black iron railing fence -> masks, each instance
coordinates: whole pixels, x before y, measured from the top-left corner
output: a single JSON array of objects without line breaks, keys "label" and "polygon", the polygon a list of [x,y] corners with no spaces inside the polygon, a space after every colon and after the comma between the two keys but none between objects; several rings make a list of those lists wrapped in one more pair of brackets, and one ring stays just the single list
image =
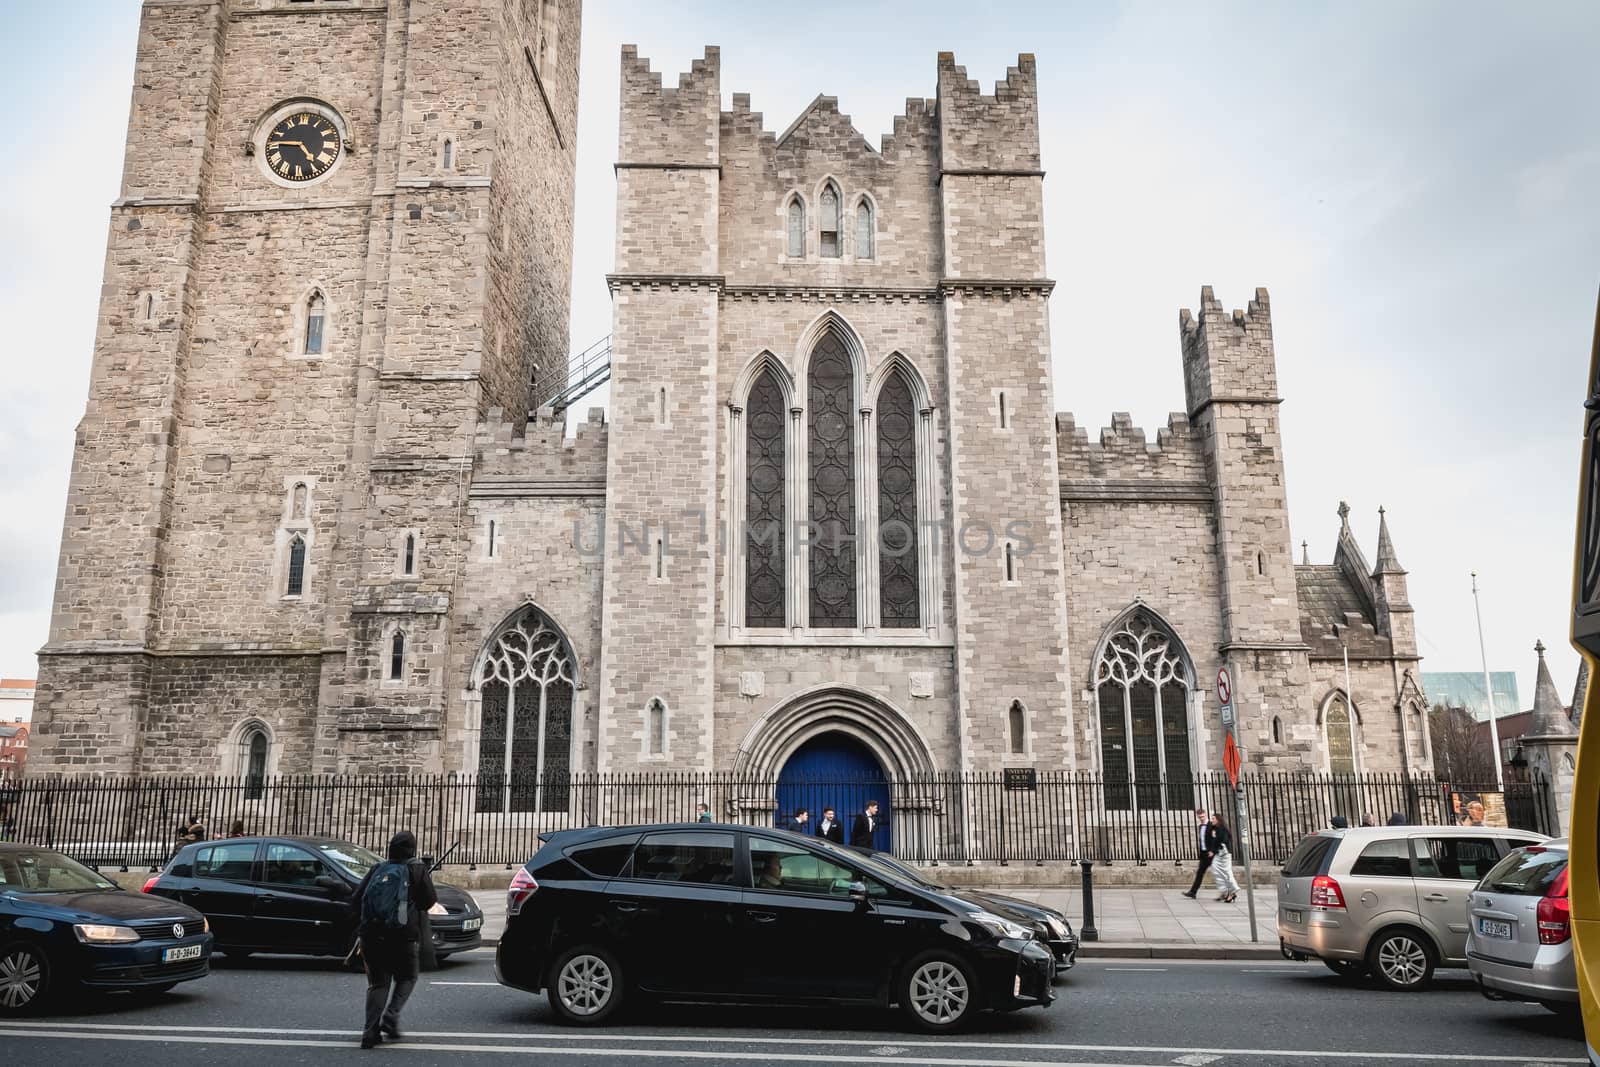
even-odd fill
[{"label": "black iron railing fence", "polygon": [[[457,776],[102,777],[42,778],[0,784],[0,838],[53,847],[94,865],[158,866],[175,850],[184,820],[198,814],[210,837],[225,837],[237,820],[247,834],[317,835],[347,839],[378,848],[398,828],[414,830],[424,853],[437,854],[459,842],[452,861],[477,866],[518,866],[536,851],[541,832],[589,826],[693,820],[702,801],[716,821],[768,826],[785,824],[800,806],[810,809],[813,829],[824,807],[833,807],[847,834],[870,799],[882,805],[873,844],[918,863],[1047,863],[1088,859],[1113,865],[1193,860],[1195,808],[1216,809],[1234,825],[1234,798],[1223,774],[1204,774],[1129,787],[1090,773],[1016,770],[954,773],[906,779],[752,779],[726,773],[573,775],[556,781]],[[1507,783],[1505,791],[1400,775],[1258,774],[1243,779],[1250,843],[1256,859],[1281,864],[1303,835],[1341,816],[1356,826],[1366,814],[1383,824],[1397,813],[1410,824],[1456,823],[1481,796],[1494,819],[1499,797],[1511,826],[1554,834],[1547,781]]]}]

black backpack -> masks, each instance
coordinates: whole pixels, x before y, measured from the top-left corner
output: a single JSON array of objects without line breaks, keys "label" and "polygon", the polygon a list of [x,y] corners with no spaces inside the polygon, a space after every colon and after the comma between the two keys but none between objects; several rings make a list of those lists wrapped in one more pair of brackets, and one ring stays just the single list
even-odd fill
[{"label": "black backpack", "polygon": [[409,871],[407,863],[389,861],[381,864],[374,869],[361,902],[361,928],[377,932],[406,929],[409,913]]}]

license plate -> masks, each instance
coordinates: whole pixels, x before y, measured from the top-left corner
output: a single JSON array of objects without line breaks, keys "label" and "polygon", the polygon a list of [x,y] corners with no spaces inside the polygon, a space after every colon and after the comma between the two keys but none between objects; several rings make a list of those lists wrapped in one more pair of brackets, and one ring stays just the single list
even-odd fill
[{"label": "license plate", "polygon": [[482,926],[483,918],[469,918],[463,922],[462,926],[463,932],[469,932],[477,930]]},{"label": "license plate", "polygon": [[1481,918],[1478,921],[1478,931],[1482,936],[1509,940],[1513,937],[1511,923]]},{"label": "license plate", "polygon": [[196,944],[171,948],[164,951],[162,958],[164,963],[176,962],[201,958],[203,945]]},{"label": "license plate", "polygon": [[1300,911],[1286,909],[1284,913],[1286,921],[1293,924],[1303,924],[1303,913]]}]

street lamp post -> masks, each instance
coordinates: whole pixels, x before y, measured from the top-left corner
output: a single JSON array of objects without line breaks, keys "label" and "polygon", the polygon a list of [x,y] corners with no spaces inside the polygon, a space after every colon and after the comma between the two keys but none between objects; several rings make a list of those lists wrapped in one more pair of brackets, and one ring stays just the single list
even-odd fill
[{"label": "street lamp post", "polygon": [[1480,647],[1480,653],[1488,710],[1492,751],[1492,761],[1495,772],[1497,789],[1504,793],[1503,773],[1496,717],[1491,681],[1486,656],[1476,575],[1475,571],[1471,572],[1472,586]]}]

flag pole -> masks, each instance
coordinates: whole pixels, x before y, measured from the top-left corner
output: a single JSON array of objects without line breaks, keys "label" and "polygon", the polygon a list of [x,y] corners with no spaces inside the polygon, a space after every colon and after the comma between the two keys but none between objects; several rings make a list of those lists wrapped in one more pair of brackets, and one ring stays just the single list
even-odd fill
[{"label": "flag pole", "polygon": [[1474,570],[1472,575],[1472,586],[1480,647],[1480,655],[1487,701],[1493,763],[1497,789],[1504,793],[1503,773],[1497,724],[1491,681],[1487,662],[1476,575]]}]

